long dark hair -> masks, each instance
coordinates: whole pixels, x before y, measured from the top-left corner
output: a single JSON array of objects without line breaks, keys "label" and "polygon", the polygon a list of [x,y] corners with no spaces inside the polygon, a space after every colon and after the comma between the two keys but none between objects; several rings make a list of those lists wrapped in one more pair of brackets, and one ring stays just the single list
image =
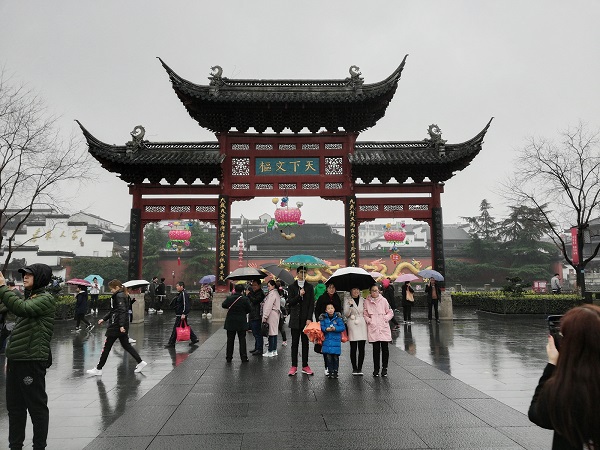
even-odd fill
[{"label": "long dark hair", "polygon": [[559,356],[555,371],[545,384],[541,395],[546,399],[552,424],[555,431],[566,438],[574,447],[581,448],[586,444],[591,449],[600,449],[600,415],[598,411],[600,400],[600,307],[589,304],[570,309],[559,322],[562,336]]}]

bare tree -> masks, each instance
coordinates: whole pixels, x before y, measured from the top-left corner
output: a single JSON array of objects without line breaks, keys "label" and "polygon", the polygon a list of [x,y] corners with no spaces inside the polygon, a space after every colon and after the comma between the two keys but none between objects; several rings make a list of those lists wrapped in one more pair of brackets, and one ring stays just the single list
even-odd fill
[{"label": "bare tree", "polygon": [[[587,125],[581,122],[577,126],[561,132],[558,142],[541,138],[530,138],[527,144],[520,152],[516,162],[514,176],[505,186],[507,195],[511,200],[536,209],[548,226],[548,234],[569,264],[575,269],[577,276],[577,283],[583,297],[585,294],[584,268],[599,253],[600,243],[595,246],[586,259],[583,254],[583,233],[589,226],[589,222],[600,214],[600,130],[590,131]],[[563,231],[568,228],[577,230],[572,254],[567,248],[567,237]]]},{"label": "bare tree", "polygon": [[16,248],[27,242],[18,242],[15,238],[35,209],[50,208],[59,212],[67,196],[61,192],[61,186],[68,182],[71,192],[77,192],[77,183],[83,180],[84,169],[88,163],[89,157],[84,146],[73,137],[65,142],[57,127],[57,118],[49,114],[45,104],[34,92],[22,85],[13,84],[3,68],[0,72],[0,248],[4,249],[4,262],[0,264],[1,271],[5,271]]}]

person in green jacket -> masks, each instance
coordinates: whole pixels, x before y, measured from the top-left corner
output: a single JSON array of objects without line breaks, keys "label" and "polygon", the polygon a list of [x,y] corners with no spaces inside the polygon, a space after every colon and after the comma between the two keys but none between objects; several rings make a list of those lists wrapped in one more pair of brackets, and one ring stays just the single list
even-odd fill
[{"label": "person in green jacket", "polygon": [[44,264],[33,264],[18,270],[23,276],[24,298],[20,298],[7,286],[4,276],[0,272],[0,303],[18,317],[7,343],[5,353],[7,360],[6,389],[6,402],[9,420],[9,448],[22,448],[25,438],[25,431],[28,411],[33,425],[33,449],[42,449],[46,447],[49,419],[45,381],[46,370],[51,364],[50,342],[53,334],[55,311],[56,307],[54,298],[46,289],[52,278],[52,269]]}]

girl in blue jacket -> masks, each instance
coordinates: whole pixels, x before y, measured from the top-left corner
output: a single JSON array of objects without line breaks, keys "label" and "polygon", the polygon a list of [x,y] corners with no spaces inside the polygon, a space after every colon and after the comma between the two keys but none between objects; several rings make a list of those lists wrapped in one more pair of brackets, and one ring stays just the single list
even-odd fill
[{"label": "girl in blue jacket", "polygon": [[330,303],[326,305],[326,312],[320,315],[319,320],[320,325],[325,337],[322,347],[322,354],[327,356],[328,378],[338,378],[339,356],[341,353],[341,334],[345,329],[345,324],[340,313],[335,311],[334,305]]}]

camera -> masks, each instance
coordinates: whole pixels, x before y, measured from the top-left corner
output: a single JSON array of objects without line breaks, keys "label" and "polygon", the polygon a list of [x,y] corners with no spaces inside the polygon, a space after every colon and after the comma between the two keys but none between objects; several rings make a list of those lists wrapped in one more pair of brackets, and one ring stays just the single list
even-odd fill
[{"label": "camera", "polygon": [[555,345],[558,351],[559,349],[560,343],[562,336],[560,333],[560,321],[563,316],[561,315],[551,315],[547,318],[549,333],[554,339]]}]

